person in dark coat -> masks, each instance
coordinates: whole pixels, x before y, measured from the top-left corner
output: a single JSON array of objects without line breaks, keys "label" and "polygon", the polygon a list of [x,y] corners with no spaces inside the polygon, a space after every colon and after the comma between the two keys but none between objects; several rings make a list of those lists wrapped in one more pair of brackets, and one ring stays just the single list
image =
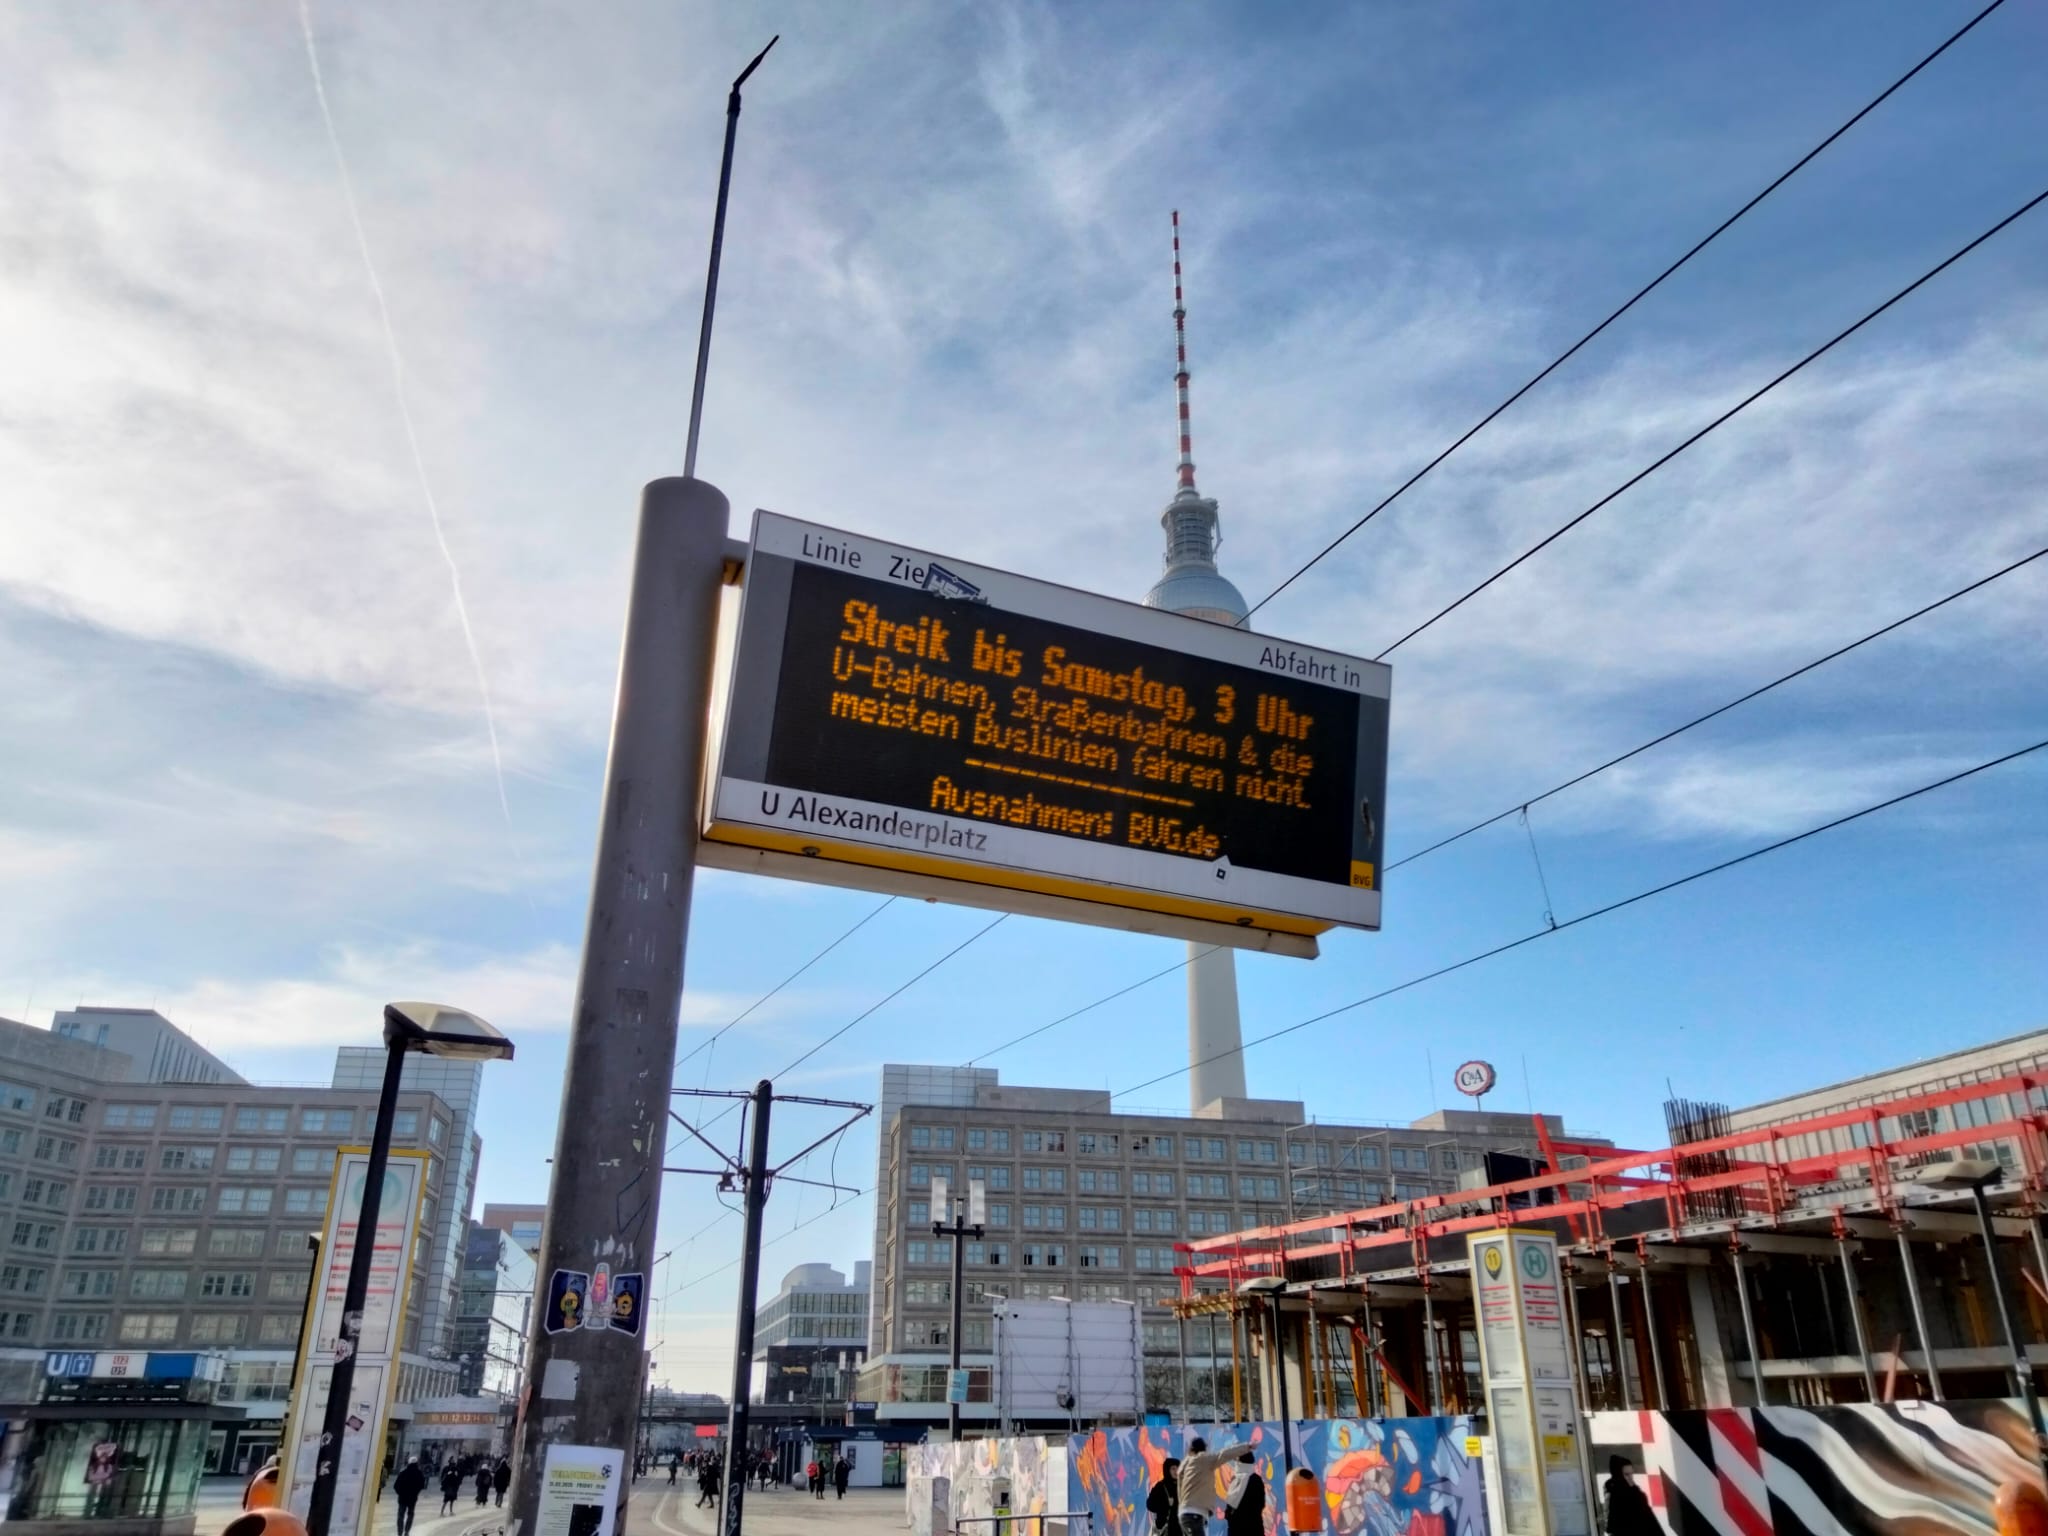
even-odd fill
[{"label": "person in dark coat", "polygon": [[1152,1531],[1155,1536],[1179,1536],[1179,1512],[1178,1477],[1180,1462],[1178,1458],[1168,1458],[1163,1464],[1161,1477],[1153,1486],[1148,1495],[1146,1507],[1152,1518]]},{"label": "person in dark coat", "polygon": [[508,1458],[500,1458],[492,1474],[492,1484],[496,1506],[502,1507],[505,1495],[511,1483],[511,1474]]},{"label": "person in dark coat", "polygon": [[394,1486],[397,1509],[397,1536],[409,1536],[414,1522],[417,1502],[426,1485],[426,1477],[420,1466],[419,1460],[416,1456],[409,1459],[397,1475]]},{"label": "person in dark coat", "polygon": [[488,1504],[492,1483],[492,1475],[489,1463],[480,1460],[475,1474],[476,1496],[475,1503],[480,1507]]},{"label": "person in dark coat", "polygon": [[842,1500],[849,1485],[852,1468],[852,1462],[843,1455],[836,1459],[833,1471],[833,1478],[837,1498]]},{"label": "person in dark coat", "polygon": [[1266,1503],[1265,1481],[1257,1471],[1254,1453],[1248,1450],[1239,1457],[1243,1486],[1236,1491],[1235,1501],[1228,1504],[1225,1513],[1226,1536],[1264,1536],[1264,1514]]},{"label": "person in dark coat", "polygon": [[1627,1456],[1617,1454],[1609,1457],[1609,1476],[1604,1486],[1606,1502],[1606,1530],[1609,1536],[1663,1536],[1662,1528],[1644,1492],[1635,1482],[1632,1475],[1633,1464]]},{"label": "person in dark coat", "polygon": [[452,1515],[464,1480],[458,1462],[452,1459],[444,1465],[440,1475],[440,1486],[442,1494],[442,1507],[440,1512],[442,1516]]}]

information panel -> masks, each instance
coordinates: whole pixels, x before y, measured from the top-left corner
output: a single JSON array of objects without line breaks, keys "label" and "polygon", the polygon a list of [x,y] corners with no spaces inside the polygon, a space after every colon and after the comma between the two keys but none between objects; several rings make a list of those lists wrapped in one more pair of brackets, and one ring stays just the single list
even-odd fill
[{"label": "information panel", "polygon": [[[712,843],[1093,905],[1064,915],[1253,945],[1274,934],[1309,936],[1335,925],[1378,927],[1390,668],[981,567],[757,512],[707,836]],[[790,859],[771,872],[833,880]],[[758,868],[712,847],[705,862]],[[1137,912],[1171,920],[1131,922]]]},{"label": "information panel", "polygon": [[1563,1308],[1556,1240],[1549,1232],[1522,1229],[1471,1234],[1468,1241],[1489,1421],[1496,1449],[1503,1505],[1499,1526],[1504,1536],[1595,1536],[1579,1429],[1579,1412],[1569,1336]]}]

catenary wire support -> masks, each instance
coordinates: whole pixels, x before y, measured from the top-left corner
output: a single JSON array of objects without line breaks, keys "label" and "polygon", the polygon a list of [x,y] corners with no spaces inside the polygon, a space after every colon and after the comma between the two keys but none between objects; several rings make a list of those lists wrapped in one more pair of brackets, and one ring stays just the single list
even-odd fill
[{"label": "catenary wire support", "polygon": [[1554,931],[1557,927],[1552,901],[1529,815],[1529,807],[1525,804],[1520,809],[1519,816],[1526,835],[1543,900],[1543,916],[1548,929]]}]

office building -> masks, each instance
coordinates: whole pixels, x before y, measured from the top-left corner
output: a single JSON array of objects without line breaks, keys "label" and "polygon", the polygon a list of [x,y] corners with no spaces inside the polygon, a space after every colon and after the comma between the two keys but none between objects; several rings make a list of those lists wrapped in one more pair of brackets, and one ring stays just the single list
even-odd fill
[{"label": "office building", "polygon": [[[978,1178],[987,1190],[987,1233],[965,1247],[962,1351],[973,1385],[964,1417],[985,1422],[994,1417],[988,1383],[992,1297],[1133,1301],[1142,1311],[1149,1394],[1164,1407],[1177,1361],[1178,1329],[1163,1305],[1178,1294],[1176,1243],[1334,1211],[1453,1192],[1492,1154],[1539,1159],[1542,1141],[1530,1116],[1443,1109],[1407,1125],[1310,1122],[1302,1102],[1228,1098],[1192,1115],[1115,1113],[1107,1091],[1006,1086],[993,1069],[887,1065],[883,1070],[876,1188],[878,1217],[869,1361],[859,1376],[857,1397],[878,1402],[882,1418],[942,1418],[950,1321],[951,1243],[931,1236],[930,1186],[943,1177],[957,1194]],[[1572,1134],[1573,1146],[1600,1149],[1612,1143]],[[1544,1117],[1545,1136],[1568,1136],[1556,1117]]]},{"label": "office building", "polygon": [[760,1386],[761,1401],[772,1404],[811,1404],[823,1411],[842,1406],[853,1398],[857,1372],[866,1356],[872,1262],[858,1261],[851,1281],[833,1266],[820,1263],[800,1265],[787,1273],[776,1296],[760,1308],[757,1318],[754,1360],[766,1368]]},{"label": "office building", "polygon": [[474,1221],[468,1227],[451,1348],[460,1369],[460,1390],[467,1395],[515,1399],[533,1310],[536,1269],[532,1256],[506,1232]]},{"label": "office building", "polygon": [[[0,1419],[28,1410],[40,1400],[44,1351],[201,1352],[225,1357],[207,1464],[228,1471],[259,1464],[276,1446],[313,1267],[309,1237],[322,1228],[338,1147],[368,1144],[378,1091],[254,1085],[243,1081],[151,1082],[144,1062],[86,1041],[0,1019]],[[398,1100],[392,1146],[424,1154],[427,1178],[393,1398],[401,1421],[414,1402],[455,1392],[457,1368],[429,1323],[430,1241],[448,1207],[468,1199],[452,1157],[456,1109],[435,1094],[410,1088]]]},{"label": "office building", "polygon": [[[420,1335],[434,1348],[447,1351],[482,1146],[474,1125],[485,1063],[414,1054],[406,1056],[401,1076],[401,1092],[431,1094],[447,1109],[448,1120],[433,1119],[427,1126],[436,1160],[446,1159],[449,1195],[425,1226],[429,1244],[421,1261],[427,1275]],[[370,1094],[373,1101],[381,1086],[388,1053],[381,1047],[344,1047],[337,1050],[332,1082],[336,1090]]]},{"label": "office building", "polygon": [[504,1231],[525,1253],[538,1260],[546,1210],[545,1205],[531,1205],[486,1203],[479,1219],[481,1225]]},{"label": "office building", "polygon": [[58,1036],[126,1055],[132,1060],[137,1080],[151,1082],[242,1083],[242,1076],[153,1009],[92,1006],[56,1012],[50,1031]]}]

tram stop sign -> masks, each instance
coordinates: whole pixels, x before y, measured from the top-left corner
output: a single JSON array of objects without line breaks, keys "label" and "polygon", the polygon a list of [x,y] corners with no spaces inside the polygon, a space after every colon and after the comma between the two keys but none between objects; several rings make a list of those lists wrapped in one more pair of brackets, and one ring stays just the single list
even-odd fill
[{"label": "tram stop sign", "polygon": [[1379,927],[1390,680],[1386,665],[1132,604],[757,511],[706,814],[702,863],[1307,956],[1331,926]]}]

